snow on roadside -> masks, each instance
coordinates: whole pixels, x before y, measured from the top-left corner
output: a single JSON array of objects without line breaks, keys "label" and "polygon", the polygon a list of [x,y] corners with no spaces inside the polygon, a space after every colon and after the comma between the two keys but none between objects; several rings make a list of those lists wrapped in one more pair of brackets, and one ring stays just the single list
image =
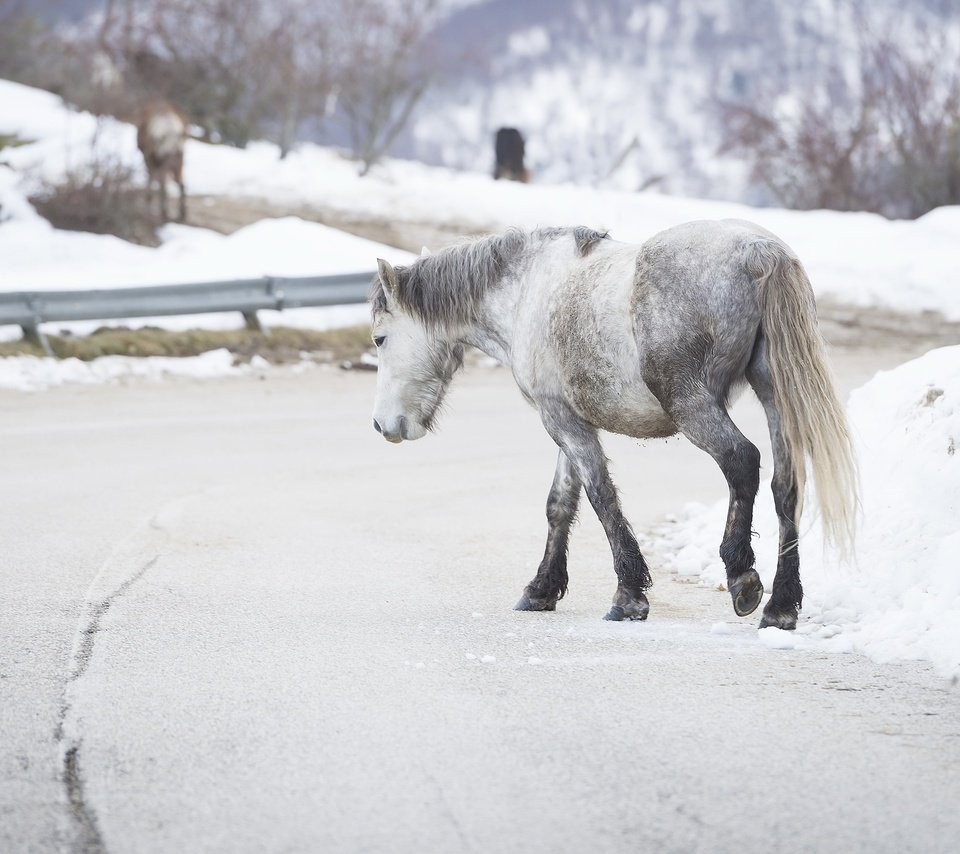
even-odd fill
[{"label": "snow on roadside", "polygon": [[254,370],[267,367],[267,363],[258,356],[248,364],[236,364],[233,354],[225,349],[218,349],[193,357],[142,357],[106,356],[87,362],[72,358],[62,360],[29,356],[0,357],[0,389],[9,389],[28,392],[45,390],[52,387],[71,384],[89,385],[115,382],[134,378],[158,381],[166,377],[185,377],[200,379],[245,375]]},{"label": "snow on roadside", "polygon": [[[880,661],[903,659],[929,660],[943,676],[960,677],[960,446],[960,345],[935,350],[876,377],[852,394],[847,408],[860,463],[862,511],[854,567],[843,567],[834,554],[824,549],[820,524],[807,522],[801,541],[801,573],[805,590],[804,608],[795,634],[770,628],[759,631],[761,641],[772,648],[824,648],[839,651],[860,651]],[[708,507],[689,505],[678,519],[651,533],[654,547],[668,566],[680,575],[713,587],[727,580],[717,552],[726,514],[726,501]],[[757,565],[767,591],[771,588],[777,553],[777,526],[768,482],[760,487],[755,518]]]},{"label": "snow on roadside", "polygon": [[[38,217],[26,217],[0,223],[0,291],[101,288],[253,278],[266,275],[296,276],[367,272],[373,269],[378,256],[400,265],[414,257],[408,253],[324,226],[292,217],[258,222],[227,236],[187,226],[166,226],[166,243],[155,249],[134,245],[110,236],[57,230]],[[46,332],[67,330],[74,334],[86,334],[103,325],[132,327],[155,326],[167,329],[236,329],[242,324],[238,313],[228,313],[44,324]],[[366,305],[351,305],[261,312],[261,320],[266,326],[283,325],[320,330],[366,323],[370,314]],[[15,339],[21,334],[16,326],[0,327],[0,339]]]},{"label": "snow on roadside", "polygon": [[377,256],[398,264],[410,261],[411,254],[316,223],[291,217],[260,221],[226,236],[204,229],[172,224],[163,228],[164,243],[156,248],[135,245],[111,236],[58,230],[38,218],[11,220],[0,225],[0,291],[102,288],[158,284],[171,284],[273,276],[328,275],[374,271]]}]

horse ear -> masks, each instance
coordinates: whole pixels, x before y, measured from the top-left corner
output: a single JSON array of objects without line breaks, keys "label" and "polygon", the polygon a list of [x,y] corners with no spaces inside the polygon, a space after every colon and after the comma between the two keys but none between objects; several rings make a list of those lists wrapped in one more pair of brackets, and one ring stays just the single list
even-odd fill
[{"label": "horse ear", "polygon": [[377,259],[378,271],[378,275],[381,282],[386,293],[389,297],[394,298],[398,287],[398,281],[396,272],[390,263],[382,259]]}]

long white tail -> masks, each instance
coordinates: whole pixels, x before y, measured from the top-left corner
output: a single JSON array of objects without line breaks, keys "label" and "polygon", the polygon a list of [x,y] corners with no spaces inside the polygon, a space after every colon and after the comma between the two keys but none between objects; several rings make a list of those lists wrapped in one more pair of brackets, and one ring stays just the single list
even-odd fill
[{"label": "long white tail", "polygon": [[852,554],[856,526],[858,477],[848,426],[827,363],[824,343],[817,327],[816,307],[811,284],[800,262],[784,244],[771,237],[759,239],[747,256],[747,269],[757,284],[762,323],[774,393],[774,402],[780,418],[780,432],[787,450],[798,497],[796,517],[799,524],[806,480],[806,460],[809,459],[825,533],[845,559]]}]

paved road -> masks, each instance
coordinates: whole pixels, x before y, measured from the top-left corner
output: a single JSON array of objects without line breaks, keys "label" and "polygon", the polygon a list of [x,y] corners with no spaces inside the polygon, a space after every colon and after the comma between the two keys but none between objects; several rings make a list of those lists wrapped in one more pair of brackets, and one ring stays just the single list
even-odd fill
[{"label": "paved road", "polygon": [[[960,715],[957,692],[922,665],[879,665],[859,657],[766,649],[757,642],[752,620],[736,621],[725,595],[659,577],[646,624],[603,623],[614,580],[599,523],[586,513],[573,541],[571,591],[555,615],[516,613],[510,608],[536,567],[544,532],[542,510],[555,452],[504,371],[473,369],[458,380],[442,432],[417,444],[389,447],[368,426],[374,376],[320,369],[297,376],[60,389],[37,395],[0,394],[0,438],[4,452],[0,576],[0,851],[432,852],[947,851],[960,837]],[[689,500],[720,497],[726,488],[709,458],[677,439],[608,444],[628,512],[639,528]],[[847,388],[902,354],[840,354]],[[737,418],[766,451],[758,408],[743,405]],[[735,624],[728,635],[710,633],[718,620]]]}]

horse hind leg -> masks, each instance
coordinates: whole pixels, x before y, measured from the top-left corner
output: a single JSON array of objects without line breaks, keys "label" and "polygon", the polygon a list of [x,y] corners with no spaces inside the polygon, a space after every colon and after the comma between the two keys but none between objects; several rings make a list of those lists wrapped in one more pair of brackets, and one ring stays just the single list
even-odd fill
[{"label": "horse hind leg", "polygon": [[167,175],[162,172],[158,181],[159,187],[160,209],[160,214],[162,222],[166,223],[170,221],[169,213],[168,198]]},{"label": "horse hind leg", "polygon": [[771,486],[779,525],[779,547],[777,567],[771,597],[764,610],[760,628],[771,626],[791,630],[795,628],[803,597],[803,592],[799,571],[798,536],[795,519],[798,496],[787,449],[780,430],[780,418],[774,402],[773,387],[764,343],[761,339],[745,375],[763,407],[768,421],[774,459],[774,473]]},{"label": "horse hind leg", "polygon": [[560,449],[554,478],[547,502],[548,535],[544,554],[535,577],[527,586],[514,610],[533,611],[554,611],[558,600],[565,595],[568,581],[567,564],[567,549],[570,529],[576,519],[582,486],[579,476],[565,454]]},{"label": "horse hind leg", "polygon": [[180,155],[175,165],[174,174],[174,178],[179,189],[179,213],[178,222],[185,223],[187,219],[187,201],[185,187],[183,177],[183,168],[182,155]]},{"label": "horse hind leg", "polygon": [[726,569],[727,578],[734,609],[738,616],[747,616],[758,607],[764,591],[759,576],[754,568],[755,558],[751,543],[753,508],[759,484],[760,453],[756,446],[744,437],[731,419],[725,407],[715,395],[702,386],[684,397],[670,401],[665,408],[680,430],[698,447],[710,454],[721,469],[729,487],[729,508],[720,553]]}]

